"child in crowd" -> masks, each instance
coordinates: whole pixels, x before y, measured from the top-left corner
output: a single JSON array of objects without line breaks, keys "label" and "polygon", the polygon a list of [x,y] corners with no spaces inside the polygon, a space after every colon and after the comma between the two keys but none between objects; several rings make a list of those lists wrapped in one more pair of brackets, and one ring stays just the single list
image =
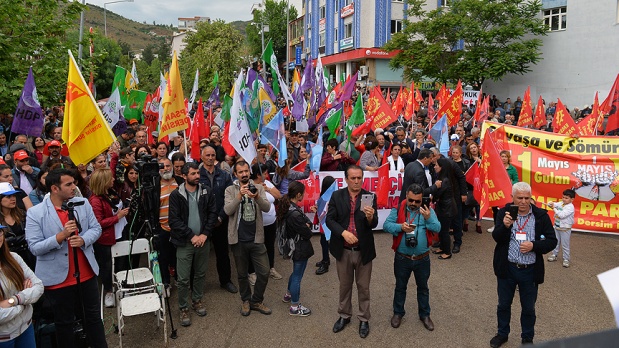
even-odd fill
[{"label": "child in crowd", "polygon": [[575,197],[575,191],[571,189],[566,189],[563,193],[562,202],[549,202],[548,206],[554,210],[555,214],[555,229],[558,242],[556,247],[548,258],[549,263],[557,260],[557,256],[561,247],[563,250],[563,267],[568,268],[570,265],[570,243],[571,229],[574,222],[575,209],[572,203]]}]

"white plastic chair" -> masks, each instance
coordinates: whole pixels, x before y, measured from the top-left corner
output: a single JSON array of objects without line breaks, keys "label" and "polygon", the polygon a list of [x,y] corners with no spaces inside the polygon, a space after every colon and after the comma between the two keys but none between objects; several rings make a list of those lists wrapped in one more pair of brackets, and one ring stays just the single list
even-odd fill
[{"label": "white plastic chair", "polygon": [[[157,325],[163,324],[163,330],[165,345],[167,348],[167,325],[165,313],[164,299],[157,288],[162,286],[162,284],[156,284],[153,276],[150,270],[150,259],[148,262],[149,268],[136,268],[126,271],[115,272],[115,263],[112,261],[113,279],[116,290],[117,317],[120,347],[122,348],[122,338],[124,326],[124,318],[149,313],[155,313],[157,318]],[[150,251],[150,246],[148,240],[142,238],[134,241],[131,248],[131,241],[121,241],[112,247],[112,260],[116,257],[125,257],[130,255],[146,254],[147,258]]]}]

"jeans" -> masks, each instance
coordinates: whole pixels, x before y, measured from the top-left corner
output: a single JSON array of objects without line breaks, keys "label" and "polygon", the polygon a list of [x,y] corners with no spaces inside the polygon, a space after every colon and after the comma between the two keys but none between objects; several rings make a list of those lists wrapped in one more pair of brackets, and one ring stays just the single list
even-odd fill
[{"label": "jeans", "polygon": [[[186,309],[189,305],[190,280],[192,280],[191,300],[194,302],[200,301],[203,297],[206,280],[207,264],[209,256],[210,244],[208,239],[202,247],[195,247],[189,242],[184,246],[179,246],[176,251],[177,261],[177,271],[178,281],[177,279],[179,309]],[[193,266],[193,275],[190,274]]]},{"label": "jeans", "polygon": [[30,326],[19,336],[14,339],[4,342],[0,342],[0,348],[30,348],[36,346],[33,326],[31,323]]},{"label": "jeans", "polygon": [[289,278],[288,285],[288,291],[291,295],[291,301],[292,305],[296,305],[299,303],[300,293],[300,289],[301,281],[303,277],[308,261],[308,259],[303,260],[293,261],[293,271]]},{"label": "jeans", "polygon": [[103,285],[105,291],[112,291],[112,265],[111,246],[103,245],[98,243],[94,243],[93,247],[94,249],[95,257],[100,269],[99,272],[99,276]]},{"label": "jeans", "polygon": [[411,260],[396,253],[394,260],[394,273],[396,281],[396,285],[394,293],[393,306],[393,310],[394,314],[405,315],[405,306],[407,287],[408,282],[412,272],[414,275],[417,286],[417,297],[419,318],[430,317],[429,295],[428,280],[430,276],[430,258],[427,256],[419,260]]},{"label": "jeans", "polygon": [[521,338],[525,339],[534,339],[534,328],[536,320],[535,307],[539,285],[534,282],[535,274],[534,266],[526,269],[519,269],[511,263],[509,265],[509,277],[504,279],[497,277],[498,304],[497,308],[498,330],[498,334],[505,337],[509,335],[510,331],[511,307],[516,288],[518,285],[521,305],[522,309],[520,319],[522,330]]},{"label": "jeans", "polygon": [[51,302],[54,313],[54,319],[56,330],[56,336],[58,347],[69,348],[76,347],[74,339],[75,316],[82,317],[82,309],[78,290],[78,286],[81,286],[81,295],[83,299],[84,312],[86,317],[83,322],[82,325],[87,336],[90,346],[96,348],[107,348],[103,323],[101,319],[99,290],[96,276],[78,285],[75,285],[53,290],[45,290],[45,294]]},{"label": "jeans", "polygon": [[276,223],[272,224],[264,227],[265,240],[265,244],[270,268],[274,268],[274,261],[275,243],[277,227]]},{"label": "jeans", "polygon": [[[265,245],[261,243],[247,242],[241,242],[231,245],[231,247],[234,257],[237,270],[239,289],[242,301],[249,301],[252,303],[259,303],[263,301],[270,271],[266,249]],[[248,264],[250,259],[255,268],[257,276],[253,295],[248,280]]]},{"label": "jeans", "polygon": [[563,250],[563,260],[570,261],[570,248],[571,228],[567,230],[559,230],[555,229],[556,236],[558,241],[555,249],[553,250],[552,255],[557,256],[561,247]]}]

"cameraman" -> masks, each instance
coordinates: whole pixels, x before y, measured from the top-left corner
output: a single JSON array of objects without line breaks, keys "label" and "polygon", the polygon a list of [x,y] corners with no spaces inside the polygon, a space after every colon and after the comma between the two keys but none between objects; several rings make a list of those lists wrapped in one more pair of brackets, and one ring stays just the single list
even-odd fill
[{"label": "cameraman", "polygon": [[398,328],[405,313],[404,305],[406,298],[407,285],[411,274],[413,272],[417,286],[418,315],[425,328],[430,331],[434,331],[434,325],[430,317],[429,294],[428,281],[430,274],[430,262],[428,241],[426,235],[426,230],[439,231],[441,226],[439,221],[433,209],[427,206],[422,206],[423,188],[417,184],[411,184],[406,191],[406,200],[401,202],[398,209],[393,208],[390,214],[384,223],[383,230],[394,235],[392,248],[395,252],[394,267],[394,272],[396,280],[396,286],[394,294],[393,307],[394,314],[391,320],[392,328]]},{"label": "cameraman", "polygon": [[[28,210],[26,225],[26,238],[30,249],[37,258],[36,274],[45,287],[45,295],[50,301],[53,308],[57,342],[59,347],[75,347],[75,317],[81,315],[83,306],[84,313],[83,326],[91,347],[107,347],[99,304],[100,299],[96,275],[100,272],[94,255],[93,245],[101,235],[102,230],[88,201],[82,198],[74,198],[76,186],[72,171],[65,169],[51,170],[46,178],[46,185],[50,193],[40,204]],[[73,203],[84,204],[73,208],[78,221],[69,220],[69,212],[61,207],[71,198]],[[79,286],[74,275],[79,269]],[[74,261],[74,253],[77,253],[77,265]]]}]

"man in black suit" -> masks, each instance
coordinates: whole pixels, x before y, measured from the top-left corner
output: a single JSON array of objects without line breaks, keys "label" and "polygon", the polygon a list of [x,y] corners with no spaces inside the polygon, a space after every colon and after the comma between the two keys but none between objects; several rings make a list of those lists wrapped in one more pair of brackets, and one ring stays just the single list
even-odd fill
[{"label": "man in black suit", "polygon": [[339,290],[339,305],[338,312],[340,316],[333,328],[334,333],[341,331],[350,321],[352,314],[352,287],[356,277],[359,305],[359,335],[363,338],[367,337],[369,333],[370,305],[370,283],[372,268],[372,261],[376,256],[374,239],[372,229],[376,227],[378,223],[376,195],[373,196],[372,206],[361,207],[361,196],[372,193],[362,189],[363,175],[361,168],[355,165],[350,165],[345,172],[345,179],[348,187],[335,191],[330,200],[326,220],[326,224],[331,231],[330,252],[336,259],[336,267],[340,283]]},{"label": "man in black suit", "polygon": [[[406,165],[404,175],[402,187],[406,188],[415,183],[420,185],[423,189],[423,196],[427,196],[432,192],[441,187],[441,181],[437,180],[433,185],[430,172],[428,167],[432,162],[434,155],[432,151],[428,149],[421,149],[417,160]],[[400,198],[400,202],[406,199],[406,190],[402,190]]]}]

